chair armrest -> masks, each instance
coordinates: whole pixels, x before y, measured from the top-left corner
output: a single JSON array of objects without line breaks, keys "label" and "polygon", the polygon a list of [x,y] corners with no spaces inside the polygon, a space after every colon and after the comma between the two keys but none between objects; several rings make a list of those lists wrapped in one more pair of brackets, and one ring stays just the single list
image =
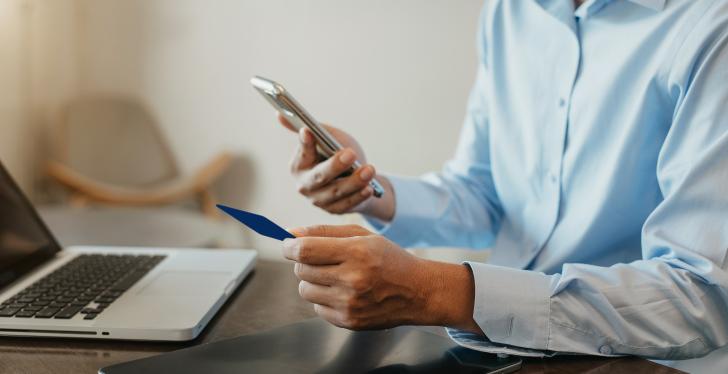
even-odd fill
[{"label": "chair armrest", "polygon": [[176,202],[206,191],[210,186],[229,167],[233,156],[227,153],[222,153],[200,169],[194,175],[180,178],[153,186],[140,188],[118,186],[95,180],[76,171],[66,165],[56,161],[50,161],[47,165],[47,174],[64,186],[79,194],[83,195],[94,201],[119,205],[162,205]]},{"label": "chair armrest", "polygon": [[217,155],[210,161],[199,169],[193,177],[197,192],[201,192],[207,189],[229,169],[233,160],[233,155],[228,152],[222,152]]}]

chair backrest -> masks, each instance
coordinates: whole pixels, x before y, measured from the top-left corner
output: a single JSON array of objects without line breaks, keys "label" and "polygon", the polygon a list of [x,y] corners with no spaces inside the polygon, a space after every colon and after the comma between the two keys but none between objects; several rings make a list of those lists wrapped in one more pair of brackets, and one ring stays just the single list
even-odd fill
[{"label": "chair backrest", "polygon": [[67,104],[62,110],[59,123],[56,144],[59,160],[80,173],[99,181],[122,186],[144,186],[175,178],[178,174],[178,169],[171,153],[152,114],[139,102],[131,98],[112,96],[97,96],[77,99]]}]

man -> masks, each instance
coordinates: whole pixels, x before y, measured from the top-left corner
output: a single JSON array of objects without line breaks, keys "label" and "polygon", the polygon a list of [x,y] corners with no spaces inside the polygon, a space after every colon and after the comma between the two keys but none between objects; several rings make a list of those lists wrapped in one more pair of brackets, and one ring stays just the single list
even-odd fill
[{"label": "man", "polygon": [[[479,30],[479,65],[456,155],[441,172],[414,178],[377,175],[387,189],[383,199],[373,198],[368,182],[376,175],[370,164],[348,177],[339,177],[356,158],[365,163],[364,153],[350,136],[331,127],[332,132],[348,147],[324,162],[317,159],[313,137],[305,130],[291,167],[301,192],[317,206],[333,213],[360,212],[379,230],[380,236],[356,226],[322,226],[295,230],[296,239],[284,241],[283,253],[295,263],[301,297],[313,303],[318,314],[335,325],[353,329],[376,329],[405,324],[445,326],[471,333],[457,336],[487,336],[491,341],[525,348],[602,355],[637,355],[656,358],[687,358],[701,356],[728,343],[728,0],[590,0],[585,2],[566,0],[486,0]],[[413,257],[401,247],[429,245],[494,249],[489,263],[446,264]]]}]

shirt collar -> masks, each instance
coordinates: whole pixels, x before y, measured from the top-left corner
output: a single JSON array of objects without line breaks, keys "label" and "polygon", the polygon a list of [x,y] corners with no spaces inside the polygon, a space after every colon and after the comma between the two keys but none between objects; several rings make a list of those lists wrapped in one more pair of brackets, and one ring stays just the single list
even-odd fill
[{"label": "shirt collar", "polygon": [[[575,11],[574,8],[573,0],[533,0],[541,6],[548,12],[555,17],[565,22],[573,28],[571,22],[575,19],[584,19],[596,13],[609,4],[617,0],[588,0]],[[635,4],[652,10],[657,12],[661,11],[665,8],[667,0],[626,0]]]},{"label": "shirt collar", "polygon": [[[667,0],[627,0],[639,5],[651,9],[655,11],[661,11],[665,8]],[[587,1],[586,3],[581,6],[579,10],[584,9],[588,6],[594,5],[594,2]],[[538,2],[543,4],[546,3],[554,3],[554,1],[544,0],[538,0]],[[596,2],[601,4],[602,6],[606,4],[603,2]],[[567,1],[573,1],[569,0]]]},{"label": "shirt collar", "polygon": [[[578,18],[586,18],[600,11],[605,7],[616,0],[591,0],[583,3],[573,14]],[[667,0],[627,0],[640,6],[651,9],[655,11],[663,11]]]},{"label": "shirt collar", "polygon": [[666,0],[629,0],[632,1],[632,2],[645,7],[652,9],[656,11],[662,11],[664,8],[666,4]]}]

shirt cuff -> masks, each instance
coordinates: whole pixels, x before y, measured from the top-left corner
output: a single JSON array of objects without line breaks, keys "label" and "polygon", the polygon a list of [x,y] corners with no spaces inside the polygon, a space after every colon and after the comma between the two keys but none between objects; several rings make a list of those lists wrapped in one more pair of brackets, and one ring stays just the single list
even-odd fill
[{"label": "shirt cuff", "polygon": [[395,212],[391,221],[387,223],[372,217],[364,216],[365,220],[375,229],[377,233],[404,247],[416,245],[421,236],[422,220],[432,219],[431,214],[428,209],[420,209],[417,207],[422,207],[422,195],[427,196],[420,178],[412,177],[405,177],[386,175],[392,186],[393,191],[395,195]]},{"label": "shirt cuff", "polygon": [[550,331],[550,297],[558,279],[552,276],[537,272],[510,268],[473,262],[465,262],[471,269],[474,277],[475,295],[473,317],[490,341],[508,345],[539,350],[548,350]]},{"label": "shirt cuff", "polygon": [[485,336],[451,328],[446,328],[449,337],[459,345],[474,350],[499,355],[514,355],[524,357],[534,357],[536,358],[551,357],[561,354],[560,352],[547,351],[543,350],[537,350],[507,345],[499,343],[495,343],[491,341]]}]

